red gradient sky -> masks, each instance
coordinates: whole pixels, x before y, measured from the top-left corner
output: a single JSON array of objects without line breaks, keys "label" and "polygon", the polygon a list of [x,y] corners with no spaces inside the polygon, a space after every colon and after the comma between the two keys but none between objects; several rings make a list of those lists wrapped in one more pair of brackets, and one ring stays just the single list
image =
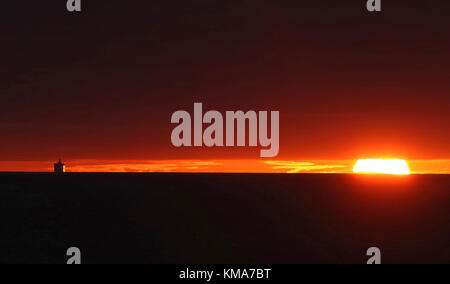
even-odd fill
[{"label": "red gradient sky", "polygon": [[[305,163],[348,166],[356,159],[393,157],[422,162],[417,172],[450,172],[450,96],[449,1],[410,1],[406,4],[384,2],[384,12],[373,15],[365,11],[364,1],[225,1],[137,1],[132,5],[120,0],[85,2],[83,14],[71,15],[53,3],[37,3],[7,2],[1,11],[0,28],[2,37],[0,79],[0,171],[41,171],[51,167],[49,163],[61,157],[72,165],[73,170],[142,169],[164,171],[173,161],[214,163],[220,161],[234,161],[220,171],[279,171],[273,165],[259,169],[266,161],[259,160],[259,149],[241,148],[206,149],[175,149],[170,142],[172,112],[182,109],[193,112],[193,102],[202,102],[205,109],[226,110],[279,110],[281,120],[280,154],[274,161]],[[203,168],[196,165],[180,167],[185,171],[215,171],[212,167]],[[236,161],[254,161],[247,167]],[[319,169],[312,171],[335,171]]]}]

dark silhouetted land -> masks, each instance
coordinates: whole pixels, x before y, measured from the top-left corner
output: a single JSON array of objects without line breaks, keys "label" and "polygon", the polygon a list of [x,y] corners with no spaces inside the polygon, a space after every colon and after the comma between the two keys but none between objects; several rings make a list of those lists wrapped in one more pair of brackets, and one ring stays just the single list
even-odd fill
[{"label": "dark silhouetted land", "polygon": [[347,175],[241,175],[187,174],[68,174],[59,176],[51,174],[6,174],[0,174],[0,263],[66,263],[66,249],[75,245],[81,249],[84,263],[366,263],[366,249],[373,246],[381,248],[383,263],[450,263],[450,176],[427,175],[403,177],[371,177]]}]

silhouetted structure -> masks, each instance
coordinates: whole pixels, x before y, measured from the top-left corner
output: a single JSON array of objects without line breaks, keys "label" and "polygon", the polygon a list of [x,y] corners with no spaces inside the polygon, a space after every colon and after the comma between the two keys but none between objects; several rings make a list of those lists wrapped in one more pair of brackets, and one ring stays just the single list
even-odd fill
[{"label": "silhouetted structure", "polygon": [[57,173],[65,173],[65,164],[62,163],[60,159],[59,162],[55,164],[54,165],[54,172]]}]

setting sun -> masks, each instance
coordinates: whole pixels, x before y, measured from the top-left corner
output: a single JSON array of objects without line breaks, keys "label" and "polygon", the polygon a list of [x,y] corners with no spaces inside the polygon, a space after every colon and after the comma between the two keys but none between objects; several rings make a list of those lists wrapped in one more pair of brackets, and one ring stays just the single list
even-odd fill
[{"label": "setting sun", "polygon": [[353,172],[359,174],[382,174],[403,175],[410,175],[410,170],[406,161],[397,159],[366,159],[364,160],[359,160],[354,167]]}]

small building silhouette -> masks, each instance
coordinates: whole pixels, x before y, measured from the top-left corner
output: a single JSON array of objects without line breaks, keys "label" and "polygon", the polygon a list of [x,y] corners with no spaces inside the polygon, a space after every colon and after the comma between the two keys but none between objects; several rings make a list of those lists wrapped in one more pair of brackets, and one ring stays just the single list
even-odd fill
[{"label": "small building silhouette", "polygon": [[57,173],[65,173],[66,167],[65,169],[65,164],[62,163],[60,158],[59,162],[54,164],[54,172]]}]

